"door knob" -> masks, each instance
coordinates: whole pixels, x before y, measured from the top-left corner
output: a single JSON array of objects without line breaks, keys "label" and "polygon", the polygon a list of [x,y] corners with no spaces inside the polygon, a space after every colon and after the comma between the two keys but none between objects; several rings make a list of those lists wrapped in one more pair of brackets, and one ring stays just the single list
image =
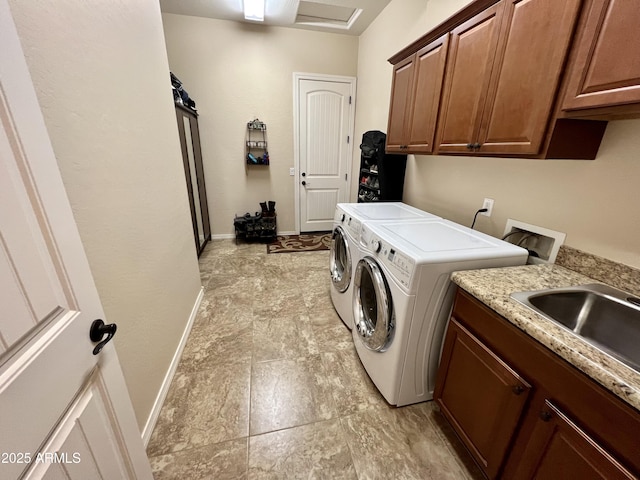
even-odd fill
[{"label": "door knob", "polygon": [[303,180],[301,183],[303,186],[306,186],[306,181]]},{"label": "door knob", "polygon": [[[108,342],[112,339],[116,332],[117,326],[115,323],[106,325],[101,319],[93,320],[90,330],[90,338],[92,342],[100,342],[93,350],[93,355],[97,355]],[[106,333],[107,334],[107,338],[103,340],[102,339]]]},{"label": "door knob", "polygon": [[305,174],[307,173],[303,172],[301,173],[302,177],[305,177],[307,175]]}]

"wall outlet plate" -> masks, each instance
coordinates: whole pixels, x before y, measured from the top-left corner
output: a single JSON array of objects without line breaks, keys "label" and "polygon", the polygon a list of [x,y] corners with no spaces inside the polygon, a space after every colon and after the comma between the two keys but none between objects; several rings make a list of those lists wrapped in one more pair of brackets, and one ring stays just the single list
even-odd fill
[{"label": "wall outlet plate", "polygon": [[289,170],[289,174],[290,176],[294,176],[295,174],[295,168],[293,167],[292,166]]},{"label": "wall outlet plate", "polygon": [[487,211],[485,212],[481,212],[481,215],[489,217],[491,216],[494,203],[494,200],[490,198],[484,198],[483,204],[482,208],[485,209],[486,207]]},{"label": "wall outlet plate", "polygon": [[566,237],[565,233],[559,232],[508,218],[504,233],[503,239],[510,243],[518,245],[531,251],[536,252],[537,256],[529,254],[528,264],[543,264],[554,263],[560,247],[564,242]]}]

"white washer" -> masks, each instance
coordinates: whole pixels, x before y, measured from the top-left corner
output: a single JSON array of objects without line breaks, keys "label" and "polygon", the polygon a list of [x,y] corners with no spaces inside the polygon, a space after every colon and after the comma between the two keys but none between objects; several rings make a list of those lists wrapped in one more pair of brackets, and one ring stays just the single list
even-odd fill
[{"label": "white washer", "polygon": [[337,203],[334,219],[330,257],[331,297],[335,309],[342,320],[350,330],[353,326],[353,310],[352,303],[353,293],[352,282],[354,270],[360,258],[359,252],[360,232],[362,223],[366,221],[409,221],[423,219],[439,219],[439,217],[400,202],[381,202],[377,203]]},{"label": "white washer", "polygon": [[353,311],[355,327],[352,331],[357,352],[366,371],[389,404],[401,406],[432,399],[444,332],[451,310],[454,289],[450,279],[451,272],[459,270],[499,267],[525,264],[529,253],[524,249],[449,221],[441,219],[409,222],[372,222],[363,224],[361,234],[361,256],[354,273]]}]

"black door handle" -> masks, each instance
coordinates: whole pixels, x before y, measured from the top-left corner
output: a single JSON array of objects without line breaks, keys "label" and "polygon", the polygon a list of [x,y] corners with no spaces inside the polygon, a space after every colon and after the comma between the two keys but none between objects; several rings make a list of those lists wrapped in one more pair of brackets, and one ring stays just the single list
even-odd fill
[{"label": "black door handle", "polygon": [[306,181],[302,181],[301,183],[304,187],[306,185]]},{"label": "black door handle", "polygon": [[[106,325],[101,319],[93,320],[90,330],[90,338],[92,342],[100,342],[93,350],[93,355],[97,355],[108,342],[112,339],[115,334],[118,326],[114,323]],[[106,333],[107,334],[107,338],[103,340],[102,339]]]},{"label": "black door handle", "polygon": [[302,177],[305,177],[307,175],[305,174],[307,173],[303,172],[301,173]]}]

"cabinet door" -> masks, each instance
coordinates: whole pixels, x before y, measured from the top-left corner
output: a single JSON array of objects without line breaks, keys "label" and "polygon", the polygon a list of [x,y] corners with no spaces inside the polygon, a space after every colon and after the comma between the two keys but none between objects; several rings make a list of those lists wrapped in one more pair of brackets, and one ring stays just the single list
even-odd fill
[{"label": "cabinet door", "polygon": [[406,143],[405,128],[409,111],[410,111],[412,87],[415,64],[415,55],[412,56],[400,62],[394,66],[393,72],[392,89],[387,134],[386,151],[391,152],[405,152]]},{"label": "cabinet door", "polygon": [[561,479],[600,480],[635,479],[636,477],[624,467],[550,402],[546,400],[544,406],[539,412],[540,417],[531,435],[524,458],[515,477],[525,479]]},{"label": "cabinet door", "polygon": [[407,129],[407,152],[412,153],[428,153],[432,152],[443,81],[449,35],[447,34],[426,46],[415,54],[415,68],[411,101],[411,111]]},{"label": "cabinet door", "polygon": [[494,478],[498,473],[517,428],[526,402],[531,390],[531,386],[452,317],[448,328],[439,369],[434,397],[443,415],[447,418],[489,478]]},{"label": "cabinet door", "polygon": [[437,150],[442,153],[451,152],[471,152],[468,146],[475,141],[490,79],[491,70],[495,56],[500,24],[504,3],[499,2],[453,30],[451,34],[444,89],[438,124]]},{"label": "cabinet door", "polygon": [[563,110],[568,110],[619,105],[640,102],[640,28],[640,7],[637,1],[621,0],[594,0],[589,11],[588,17],[577,47],[576,58],[572,68],[563,105]]},{"label": "cabinet door", "polygon": [[480,145],[478,152],[504,154],[538,154],[544,139],[548,122],[552,110],[580,6],[581,0],[506,0],[506,8],[490,85],[477,141]]}]

